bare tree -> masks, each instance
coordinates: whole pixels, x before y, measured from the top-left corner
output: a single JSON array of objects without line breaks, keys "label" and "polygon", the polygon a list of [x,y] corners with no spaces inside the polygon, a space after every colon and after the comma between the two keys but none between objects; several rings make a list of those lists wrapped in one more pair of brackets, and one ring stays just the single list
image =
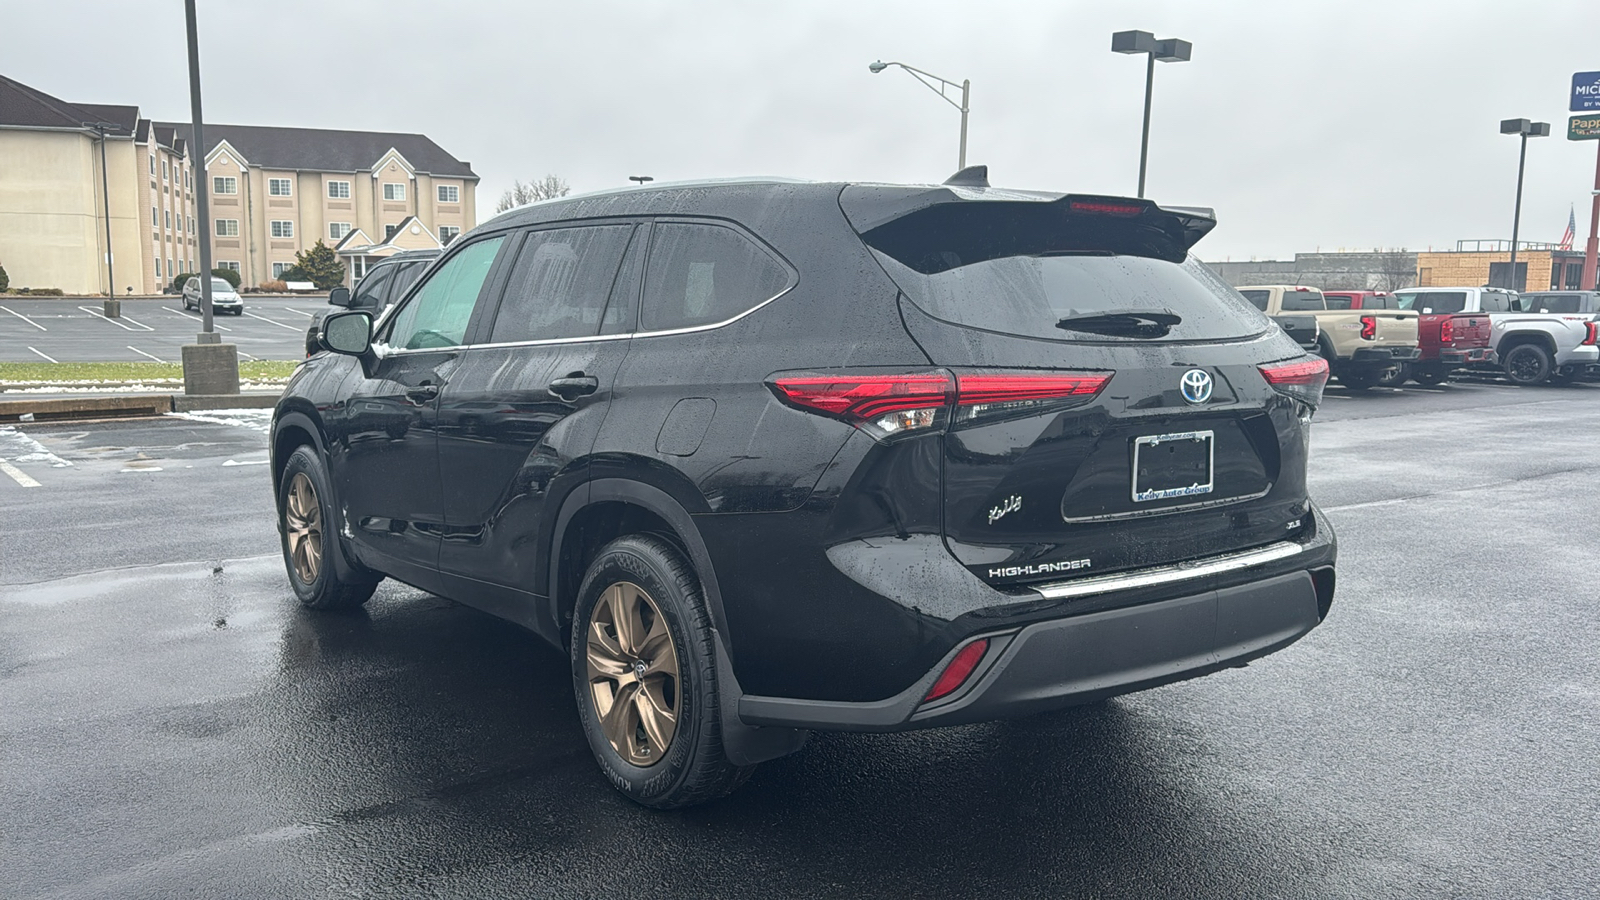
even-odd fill
[{"label": "bare tree", "polygon": [[497,204],[496,213],[504,212],[510,209],[531,203],[566,196],[570,191],[570,186],[563,178],[549,173],[545,178],[524,183],[519,180],[514,181],[512,187],[503,193]]},{"label": "bare tree", "polygon": [[1383,251],[1378,258],[1379,271],[1378,273],[1382,291],[1392,292],[1411,286],[1416,278],[1416,262],[1415,255],[1402,249]]}]

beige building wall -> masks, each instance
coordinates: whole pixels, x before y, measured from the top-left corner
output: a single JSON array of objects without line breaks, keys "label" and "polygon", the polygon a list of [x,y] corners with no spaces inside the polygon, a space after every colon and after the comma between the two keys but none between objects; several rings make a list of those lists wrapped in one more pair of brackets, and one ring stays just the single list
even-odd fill
[{"label": "beige building wall", "polygon": [[[1419,251],[1417,255],[1417,285],[1423,287],[1439,286],[1478,287],[1490,284],[1490,263],[1508,263],[1511,255],[1508,251],[1439,252]],[[1526,286],[1529,291],[1550,289],[1553,255],[1549,250],[1518,250],[1518,265],[1526,263]]]},{"label": "beige building wall", "polygon": [[[236,161],[226,154],[220,154],[206,166],[207,189],[214,187],[210,179],[218,177],[231,177],[235,179],[235,193],[228,195],[218,194],[213,190],[208,196],[209,212],[211,220],[207,236],[212,242],[212,265],[219,268],[225,263],[237,265],[244,285],[257,283],[251,275],[250,241],[251,223],[246,199],[248,194],[248,173]],[[218,235],[219,220],[234,220],[238,222],[238,235]]]}]

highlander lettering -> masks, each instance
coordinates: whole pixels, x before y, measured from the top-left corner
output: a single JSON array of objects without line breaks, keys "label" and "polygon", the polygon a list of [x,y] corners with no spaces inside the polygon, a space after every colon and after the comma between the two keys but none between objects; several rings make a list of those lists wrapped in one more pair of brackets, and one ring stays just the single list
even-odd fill
[{"label": "highlander lettering", "polygon": [[1051,563],[1044,563],[989,569],[989,578],[999,578],[1072,571],[1091,567],[1091,559],[1076,560]]}]

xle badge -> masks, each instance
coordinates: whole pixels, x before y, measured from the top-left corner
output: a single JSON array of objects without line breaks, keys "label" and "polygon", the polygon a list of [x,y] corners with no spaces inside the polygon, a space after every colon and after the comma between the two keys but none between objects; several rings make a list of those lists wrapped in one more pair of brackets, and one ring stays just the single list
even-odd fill
[{"label": "xle badge", "polygon": [[1021,497],[1015,495],[1008,498],[1000,504],[990,510],[988,514],[988,523],[991,525],[1011,512],[1020,510],[1022,503]]}]

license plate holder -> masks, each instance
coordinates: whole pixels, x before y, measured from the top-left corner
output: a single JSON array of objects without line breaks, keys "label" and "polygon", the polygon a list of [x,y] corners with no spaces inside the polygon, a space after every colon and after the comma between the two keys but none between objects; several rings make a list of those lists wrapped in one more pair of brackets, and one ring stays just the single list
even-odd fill
[{"label": "license plate holder", "polygon": [[1133,444],[1131,490],[1132,499],[1135,503],[1204,495],[1213,492],[1215,436],[1213,431],[1204,430],[1135,437]]}]

